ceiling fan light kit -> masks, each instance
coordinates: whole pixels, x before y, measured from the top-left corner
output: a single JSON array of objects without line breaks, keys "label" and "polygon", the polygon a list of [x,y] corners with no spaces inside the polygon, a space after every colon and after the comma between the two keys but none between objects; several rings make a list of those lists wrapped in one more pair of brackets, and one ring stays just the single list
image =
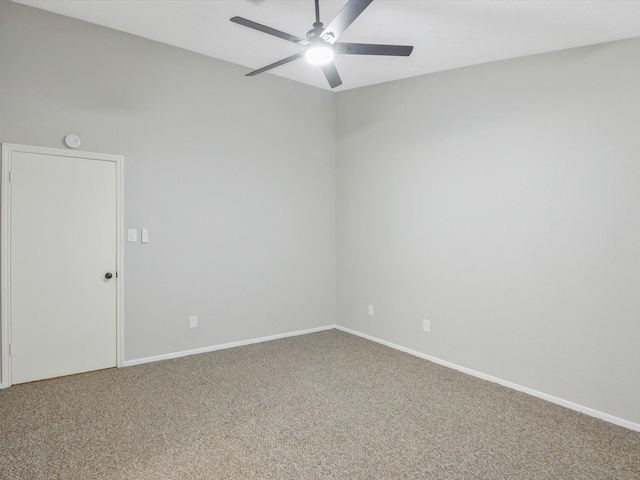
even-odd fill
[{"label": "ceiling fan light kit", "polygon": [[325,65],[333,61],[335,56],[334,52],[332,48],[328,46],[323,44],[317,45],[310,45],[305,51],[305,58],[310,64],[315,65]]},{"label": "ceiling fan light kit", "polygon": [[232,17],[230,21],[297,44],[306,48],[303,51],[254,71],[250,72],[245,76],[254,76],[303,57],[311,64],[320,66],[331,88],[342,85],[342,81],[333,61],[337,54],[403,56],[410,56],[414,46],[367,44],[345,43],[337,42],[338,39],[360,14],[371,4],[374,0],[350,0],[329,24],[326,29],[320,20],[319,5],[319,0],[315,0],[315,23],[305,39],[286,33],[241,17]]}]

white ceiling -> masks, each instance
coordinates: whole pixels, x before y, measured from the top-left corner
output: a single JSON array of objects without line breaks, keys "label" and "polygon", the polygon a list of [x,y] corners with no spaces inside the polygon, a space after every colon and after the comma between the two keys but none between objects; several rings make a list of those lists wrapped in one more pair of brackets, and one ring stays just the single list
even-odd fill
[{"label": "white ceiling", "polygon": [[[339,56],[335,62],[343,81],[337,91],[492,61],[640,36],[640,0],[375,0],[349,28],[339,41],[348,42],[415,45],[411,57],[391,57],[348,55]],[[258,6],[250,0],[13,0],[17,2],[148,38],[244,66],[249,72],[301,51],[303,47],[230,22],[229,18],[237,15],[303,38],[314,22],[314,0],[265,0]],[[321,88],[330,89],[320,69],[308,64],[302,59],[273,70],[269,73]],[[320,0],[321,19],[326,26],[345,4],[347,0]]]}]

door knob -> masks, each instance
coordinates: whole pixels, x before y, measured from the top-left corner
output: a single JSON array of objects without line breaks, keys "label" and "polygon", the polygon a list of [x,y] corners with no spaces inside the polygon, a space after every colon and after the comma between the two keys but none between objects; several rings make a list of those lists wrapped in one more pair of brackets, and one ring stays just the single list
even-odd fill
[{"label": "door knob", "polygon": [[107,279],[111,279],[113,275],[111,274],[113,273],[108,272],[105,274],[105,278]]}]

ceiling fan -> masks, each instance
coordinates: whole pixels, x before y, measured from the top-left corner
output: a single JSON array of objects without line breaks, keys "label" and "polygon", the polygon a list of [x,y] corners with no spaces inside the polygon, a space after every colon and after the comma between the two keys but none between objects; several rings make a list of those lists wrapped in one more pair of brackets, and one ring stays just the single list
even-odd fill
[{"label": "ceiling fan", "polygon": [[336,55],[367,55],[410,56],[414,46],[348,43],[336,42],[339,38],[360,14],[371,4],[374,0],[350,0],[329,24],[325,29],[320,19],[319,6],[319,0],[315,0],[315,23],[304,39],[237,16],[229,19],[233,22],[283,39],[305,47],[303,51],[254,71],[250,72],[245,76],[253,76],[299,59],[305,57],[309,63],[320,66],[331,87],[331,89],[343,84],[333,61]]}]

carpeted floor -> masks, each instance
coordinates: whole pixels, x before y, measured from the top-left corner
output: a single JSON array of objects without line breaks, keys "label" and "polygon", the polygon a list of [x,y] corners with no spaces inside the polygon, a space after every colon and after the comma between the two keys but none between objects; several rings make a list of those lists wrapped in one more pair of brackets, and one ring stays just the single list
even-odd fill
[{"label": "carpeted floor", "polygon": [[329,331],[139,366],[97,372],[22,385],[0,391],[0,478],[5,479],[208,479],[640,479],[640,433],[618,427],[544,401],[422,360],[346,333]]}]

